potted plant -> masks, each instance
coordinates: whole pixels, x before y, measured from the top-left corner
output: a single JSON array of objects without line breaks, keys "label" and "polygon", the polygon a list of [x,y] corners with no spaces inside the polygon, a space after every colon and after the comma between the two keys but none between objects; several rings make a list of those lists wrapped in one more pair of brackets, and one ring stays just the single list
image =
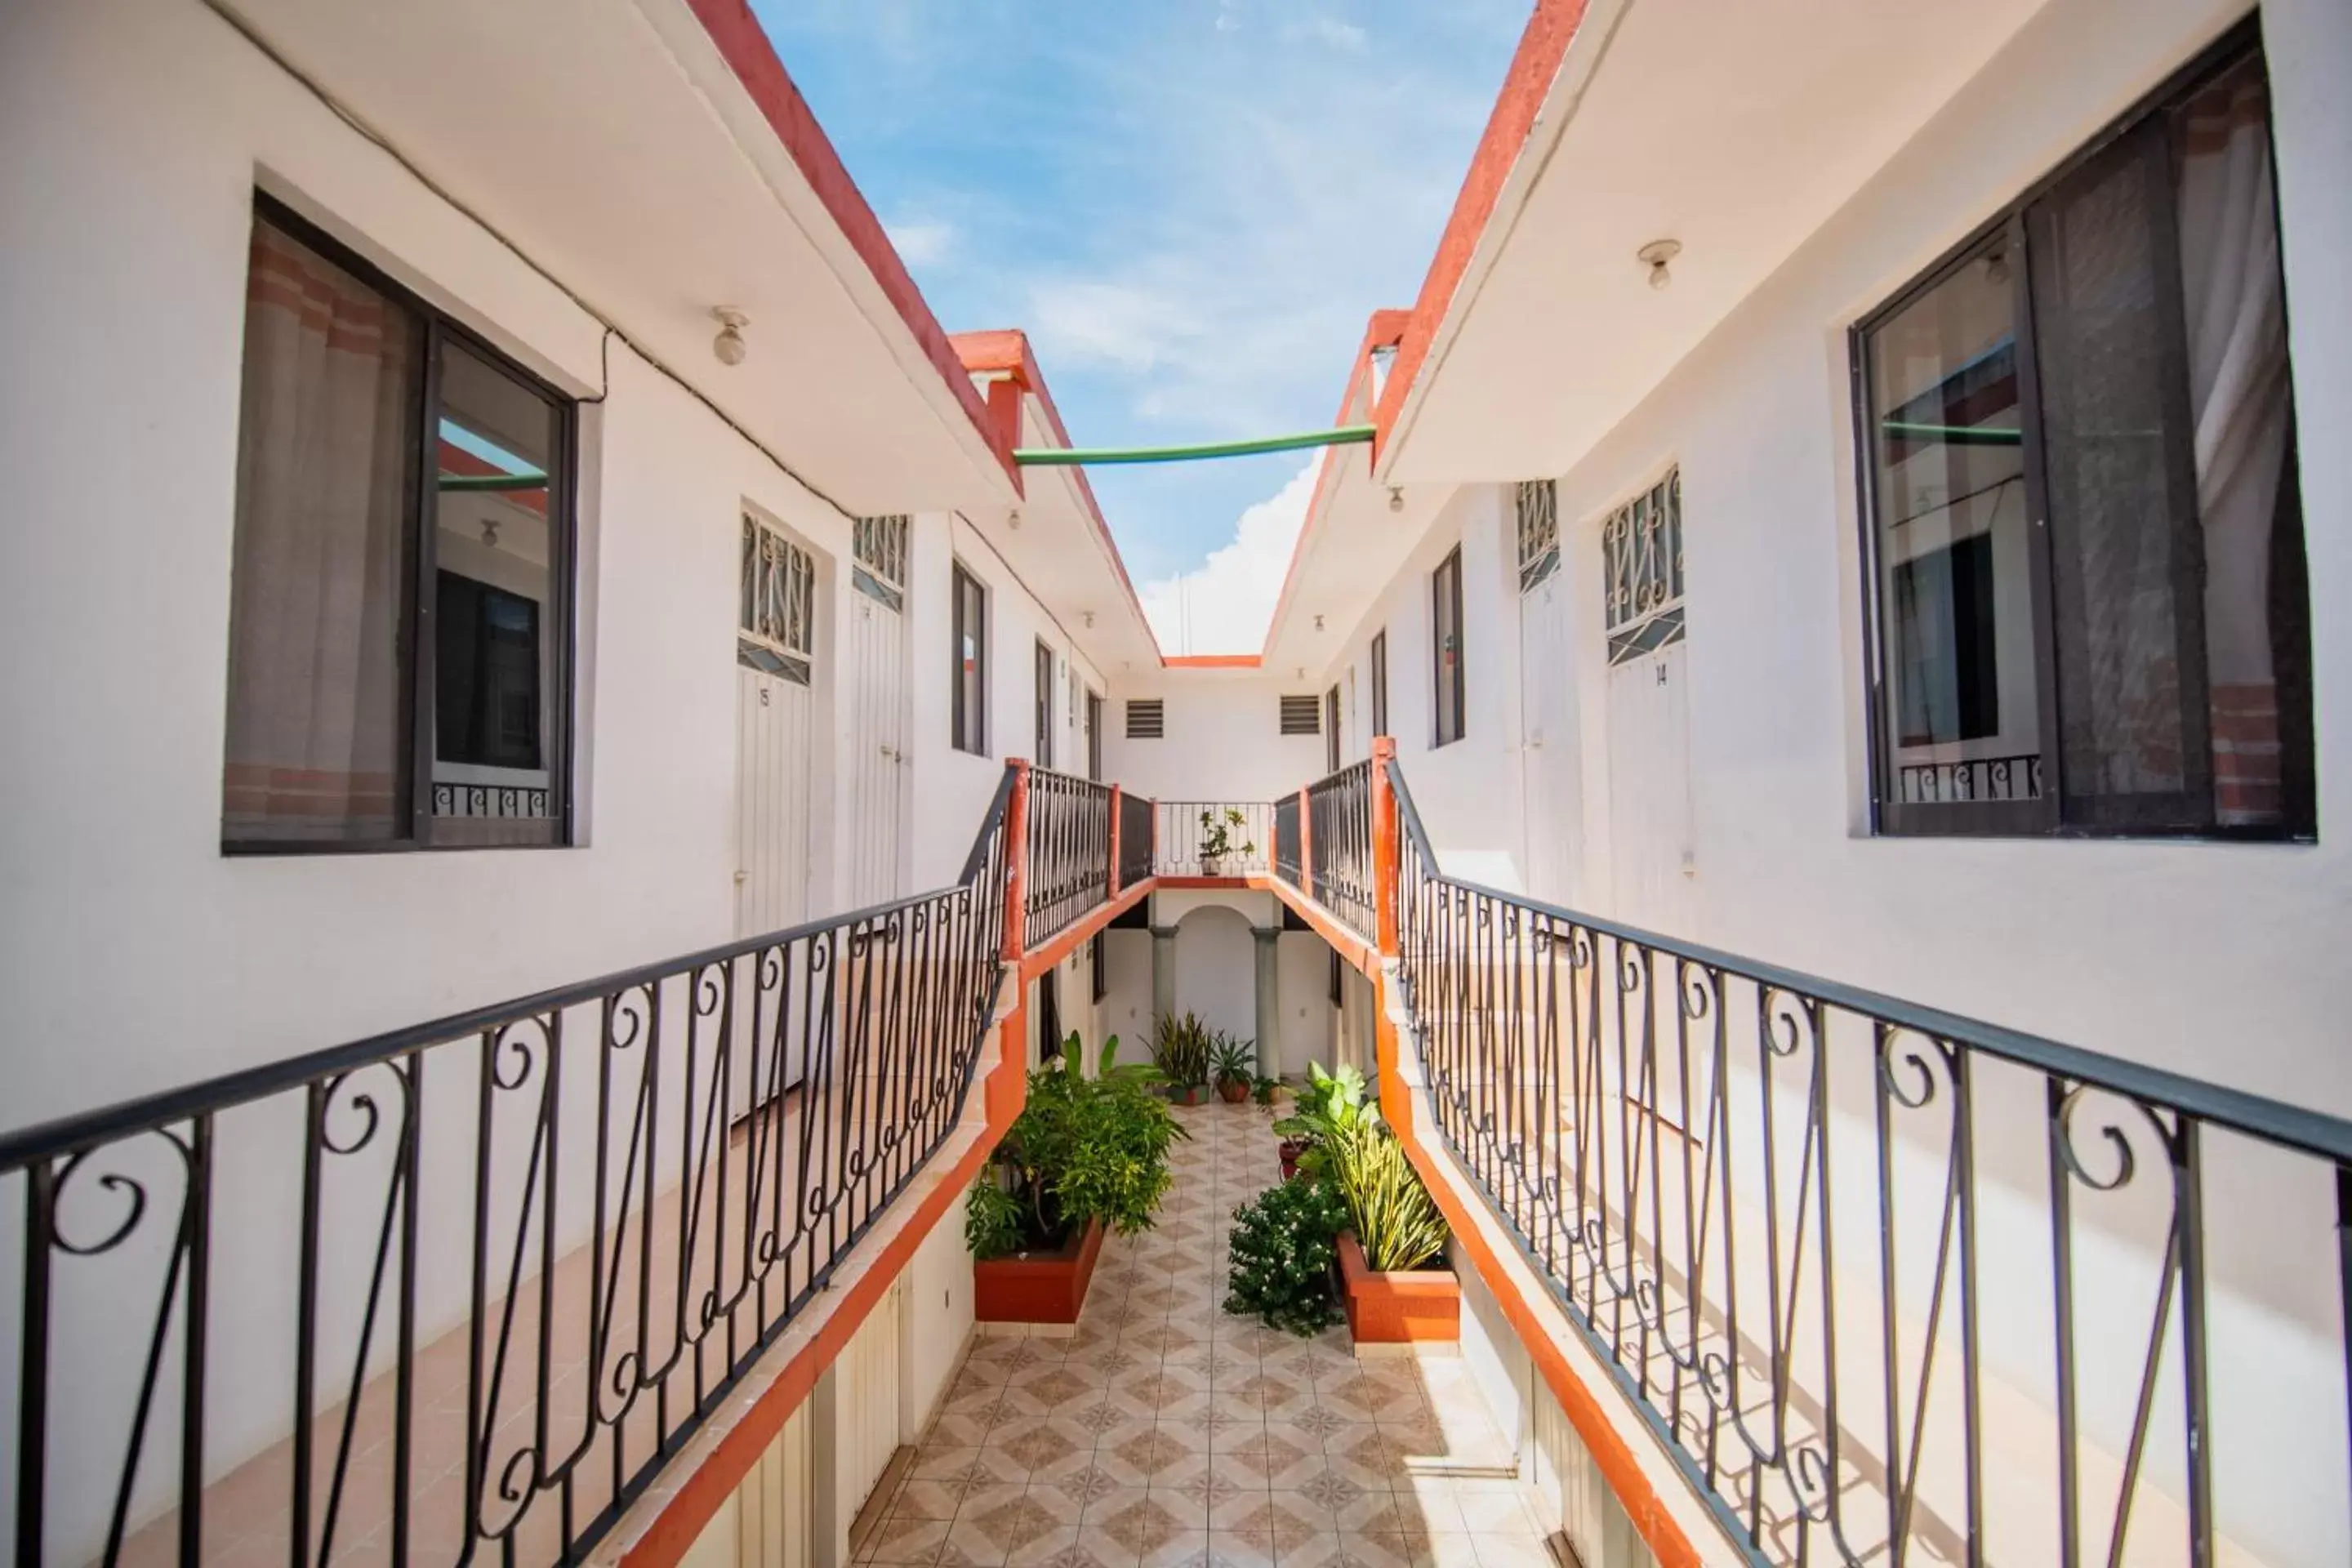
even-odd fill
[{"label": "potted plant", "polygon": [[1229,1245],[1231,1261],[1225,1312],[1258,1315],[1268,1326],[1309,1337],[1338,1317],[1333,1275],[1339,1233],[1349,1218],[1347,1207],[1330,1183],[1310,1178],[1273,1186],[1234,1211],[1234,1225]]},{"label": "potted plant", "polygon": [[1129,1235],[1150,1228],[1171,1180],[1169,1152],[1174,1140],[1189,1136],[1153,1090],[1160,1074],[1149,1065],[1115,1066],[1117,1038],[1106,1041],[1093,1079],[1077,1070],[1079,1039],[1073,1032],[1062,1054],[1029,1074],[1027,1101],[968,1195],[965,1236],[974,1256],[975,1314],[982,1321],[1076,1323],[1105,1233]]},{"label": "potted plant", "polygon": [[[1270,1076],[1259,1075],[1254,1079],[1252,1086],[1253,1098],[1258,1105],[1270,1108],[1276,1103],[1276,1096],[1281,1087],[1281,1079]],[[1289,1173],[1286,1172],[1286,1180]]]},{"label": "potted plant", "polygon": [[1205,1100],[1213,1071],[1213,1036],[1207,1025],[1190,1010],[1181,1015],[1156,1019],[1151,1055],[1153,1070],[1166,1083],[1168,1098],[1180,1105],[1198,1105]]},{"label": "potted plant", "polygon": [[1274,1121],[1272,1130],[1282,1136],[1278,1154],[1285,1181],[1302,1169],[1319,1173],[1324,1165],[1318,1151],[1334,1137],[1354,1127],[1362,1118],[1367,1106],[1368,1084],[1360,1070],[1344,1064],[1336,1074],[1325,1072],[1318,1064],[1309,1063],[1309,1082],[1298,1097],[1295,1114]]},{"label": "potted plant", "polygon": [[1376,1107],[1365,1104],[1351,1123],[1336,1129],[1317,1152],[1348,1210],[1349,1228],[1337,1243],[1347,1321],[1357,1344],[1459,1341],[1460,1289],[1458,1278],[1442,1263],[1448,1231],[1436,1205]]},{"label": "potted plant", "polygon": [[1206,808],[1200,814],[1202,835],[1199,854],[1202,876],[1218,877],[1228,874],[1224,862],[1228,858],[1245,858],[1256,853],[1255,844],[1244,839],[1236,843],[1234,836],[1246,827],[1246,817],[1237,807],[1225,806],[1221,813]]},{"label": "potted plant", "polygon": [[1214,1084],[1221,1098],[1228,1104],[1241,1104],[1248,1098],[1256,1078],[1254,1042],[1221,1033],[1216,1036],[1213,1050],[1212,1068]]}]

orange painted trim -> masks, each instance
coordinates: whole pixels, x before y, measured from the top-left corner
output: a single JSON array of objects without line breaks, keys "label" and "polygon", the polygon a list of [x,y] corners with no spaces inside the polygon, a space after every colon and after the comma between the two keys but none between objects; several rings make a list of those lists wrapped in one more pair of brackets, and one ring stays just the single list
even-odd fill
[{"label": "orange painted trim", "polygon": [[1257,654],[1217,654],[1213,655],[1186,655],[1163,657],[1163,668],[1173,669],[1193,668],[1255,669],[1263,667],[1262,656]]},{"label": "orange painted trim", "polygon": [[1066,959],[1076,948],[1107,927],[1115,919],[1149,895],[1158,882],[1154,879],[1135,884],[1112,900],[1087,912],[1036,950],[1019,954],[1020,973],[1024,985]]},{"label": "orange painted trim", "polygon": [[1163,876],[1155,879],[1156,886],[1168,890],[1244,890],[1259,885],[1260,879],[1247,877]]},{"label": "orange painted trim", "polygon": [[1375,413],[1374,463],[1387,447],[1396,420],[1494,213],[1503,187],[1519,156],[1587,8],[1587,0],[1538,0],[1520,40],[1415,302]]},{"label": "orange painted trim", "polygon": [[1308,924],[1310,928],[1338,952],[1345,961],[1367,974],[1377,974],[1378,958],[1369,944],[1328,910],[1298,890],[1270,876],[1255,876],[1246,879],[1252,889],[1271,892]]},{"label": "orange painted trim", "polygon": [[1663,1568],[1703,1568],[1704,1561],[1664,1505],[1631,1449],[1595,1395],[1550,1339],[1550,1331],[1525,1300],[1427,1149],[1421,1142],[1409,1093],[1397,1070],[1398,1044],[1384,998],[1376,1015],[1376,1047],[1381,1109],[1445,1218],[1455,1239],[1486,1285],[1639,1532]]},{"label": "orange painted trim", "polygon": [[1022,479],[1009,443],[999,442],[988,421],[986,408],[954,349],[864,196],[784,68],[746,0],[688,0],[689,7],[833,220],[871,275],[1018,489]]},{"label": "orange painted trim", "polygon": [[1343,1288],[1345,1315],[1352,1340],[1357,1343],[1459,1342],[1460,1337],[1461,1290],[1459,1278],[1445,1268],[1381,1272],[1371,1269],[1354,1232],[1342,1232],[1337,1248]]},{"label": "orange painted trim", "polygon": [[1395,957],[1399,952],[1398,895],[1400,843],[1398,811],[1389,771],[1396,754],[1393,737],[1380,736],[1373,738],[1370,754],[1370,774],[1376,941],[1381,953]]},{"label": "orange painted trim", "polygon": [[1007,764],[1014,770],[1014,780],[1007,812],[1005,843],[1008,858],[1007,893],[1001,955],[1004,962],[1018,963],[1022,958],[1025,936],[1025,868],[1030,779],[1030,763],[1021,759],[1010,759]]},{"label": "orange painted trim", "polygon": [[[1034,356],[1025,332],[1016,328],[952,334],[949,341],[967,371],[973,374],[996,374],[1006,378],[990,386],[992,407],[1001,387],[1010,386],[1013,409],[1009,451],[1020,445],[1019,396],[1024,393],[1036,398],[1041,418],[1058,444],[1066,447],[1074,445]],[[1118,549],[1082,466],[1065,470],[1106,550],[1112,570],[1159,657],[1160,647]],[[1016,463],[1016,489],[1023,482]]]},{"label": "orange painted trim", "polygon": [[940,1184],[919,1202],[910,1223],[887,1244],[871,1268],[848,1288],[832,1315],[702,1463],[686,1477],[646,1532],[622,1555],[622,1568],[677,1568],[729,1498],[750,1474],[826,1367],[837,1360],[890,1284],[903,1273],[915,1250],[963,1194],[1022,1108],[1025,1097],[1026,1009],[1017,1005],[999,1022],[1000,1060],[981,1088],[988,1130]]}]

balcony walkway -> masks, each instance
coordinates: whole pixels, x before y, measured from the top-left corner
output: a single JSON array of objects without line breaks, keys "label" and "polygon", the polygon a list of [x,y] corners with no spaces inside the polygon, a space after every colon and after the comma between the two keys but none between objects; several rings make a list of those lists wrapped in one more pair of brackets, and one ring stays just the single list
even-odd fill
[{"label": "balcony walkway", "polygon": [[1459,1358],[1355,1359],[1343,1327],[1306,1341],[1222,1311],[1232,1209],[1279,1179],[1268,1111],[1214,1103],[1177,1111],[1193,1136],[1176,1149],[1176,1179],[1155,1232],[1107,1243],[1075,1337],[978,1339],[858,1562],[900,1568],[1165,1568],[1175,1563],[1216,1568],[1551,1568],[1536,1518],[1514,1477],[1514,1453]]}]

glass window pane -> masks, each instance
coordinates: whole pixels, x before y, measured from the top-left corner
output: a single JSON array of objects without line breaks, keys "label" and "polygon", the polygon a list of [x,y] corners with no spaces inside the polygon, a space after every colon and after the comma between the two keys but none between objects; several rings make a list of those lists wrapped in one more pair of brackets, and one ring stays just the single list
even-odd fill
[{"label": "glass window pane", "polygon": [[556,719],[550,678],[557,667],[555,574],[563,542],[553,527],[551,476],[559,444],[558,410],[536,389],[454,340],[444,340],[441,353],[436,488],[436,627],[435,636],[433,805],[438,842],[551,843],[560,808],[556,777]]},{"label": "glass window pane", "polygon": [[413,507],[421,363],[419,322],[408,310],[266,221],[256,221],[250,252],[233,566],[223,824],[225,841],[337,842],[388,841],[407,833],[404,632],[409,605],[408,525]]},{"label": "glass window pane", "polygon": [[2049,491],[2053,617],[2066,819],[2116,829],[2194,826],[2210,820],[2200,540],[2196,531],[2192,445],[2177,332],[2179,267],[2169,226],[2171,162],[2163,138],[2143,129],[2086,166],[2028,211],[2043,465]]},{"label": "glass window pane", "polygon": [[2026,493],[2011,261],[2004,241],[1994,242],[1870,332],[1865,353],[1875,428],[1871,433],[1882,605],[1890,799],[1904,803],[2034,798],[2043,788],[2032,576],[2032,536]]}]

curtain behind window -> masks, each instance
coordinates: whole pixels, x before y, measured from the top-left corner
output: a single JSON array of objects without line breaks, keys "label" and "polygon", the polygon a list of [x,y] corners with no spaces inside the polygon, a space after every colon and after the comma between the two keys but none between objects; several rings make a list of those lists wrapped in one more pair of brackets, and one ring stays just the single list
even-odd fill
[{"label": "curtain behind window", "polygon": [[2271,594],[2272,563],[2291,414],[2288,356],[2263,80],[2259,61],[2248,60],[2189,100],[2179,121],[2179,222],[2198,493],[2206,574],[2204,599],[2216,815],[2224,825],[2273,825],[2284,818],[2282,743]]},{"label": "curtain behind window", "polygon": [[420,357],[417,323],[406,310],[285,234],[257,221],[250,253],[232,592],[223,827],[225,840],[378,841],[406,832],[403,653],[406,578],[405,521],[413,510]]}]

